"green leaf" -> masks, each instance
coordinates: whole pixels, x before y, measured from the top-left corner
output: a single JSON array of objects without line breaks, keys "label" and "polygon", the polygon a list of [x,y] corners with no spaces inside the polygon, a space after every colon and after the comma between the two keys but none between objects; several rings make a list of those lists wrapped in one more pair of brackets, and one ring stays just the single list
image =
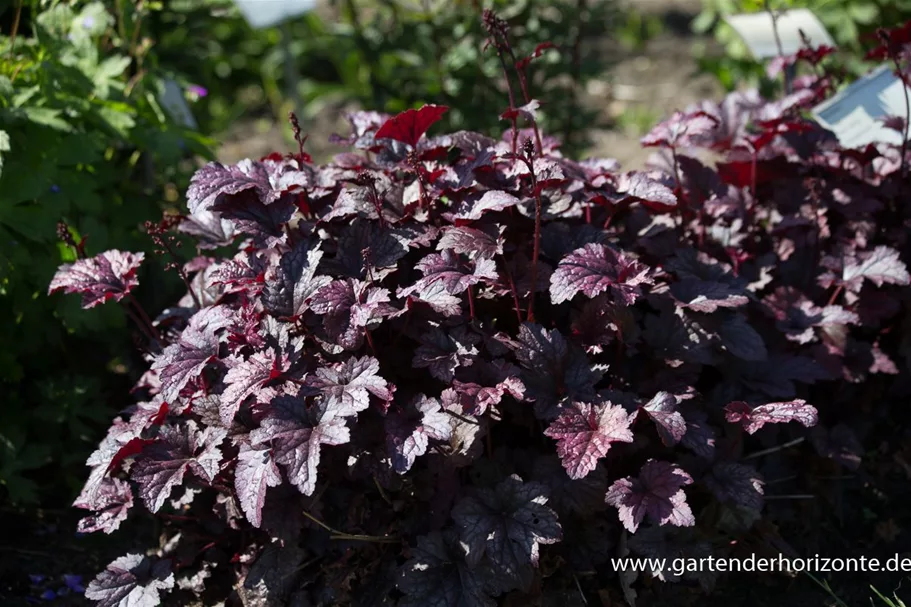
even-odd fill
[{"label": "green leaf", "polygon": [[2,177],[3,169],[3,156],[2,152],[9,152],[11,149],[10,144],[10,140],[9,136],[6,131],[0,130],[0,177]]},{"label": "green leaf", "polygon": [[847,6],[847,11],[850,17],[856,22],[865,25],[873,24],[879,17],[879,10],[875,4],[856,4],[852,3]]},{"label": "green leaf", "polygon": [[62,111],[58,109],[29,107],[24,109],[24,113],[29,120],[37,124],[43,125],[60,131],[69,132],[72,128],[70,124],[61,118]]}]

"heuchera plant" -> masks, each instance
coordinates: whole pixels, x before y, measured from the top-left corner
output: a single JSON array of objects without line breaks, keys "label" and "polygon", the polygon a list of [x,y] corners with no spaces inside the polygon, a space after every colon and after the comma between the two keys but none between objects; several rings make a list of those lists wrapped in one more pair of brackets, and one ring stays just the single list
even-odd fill
[{"label": "heuchera plant", "polygon": [[[186,296],[151,322],[129,296],[141,256],[113,250],[61,267],[50,289],[82,293],[86,308],[113,298],[124,306],[146,334],[149,368],[136,387],[140,402],[118,418],[88,463],[92,473],[75,505],[89,511],[78,530],[114,532],[133,508],[144,508],[162,519],[167,541],[148,554],[119,557],[88,586],[86,595],[104,607],[224,601],[253,605],[375,605],[483,607],[514,593],[524,605],[567,589],[587,594],[610,588],[632,600],[634,573],[612,571],[609,556],[728,556],[761,515],[766,487],[759,468],[772,455],[793,466],[818,457],[856,468],[860,463],[850,387],[875,375],[907,378],[909,340],[897,330],[908,308],[909,185],[900,178],[906,158],[892,145],[846,150],[802,112],[829,89],[821,58],[807,52],[818,75],[797,79],[795,93],[774,102],[744,92],[682,112],[656,127],[642,142],[659,149],[649,170],[624,172],[610,159],[565,159],[557,141],[536,129],[534,99],[514,100],[502,115],[512,123],[500,141],[470,132],[427,135],[446,108],[432,105],[389,117],[366,111],[350,115],[352,151],[323,167],[311,164],[298,129],[299,152],[199,169],[187,194],[188,214],[149,227],[162,253],[177,254],[178,232],[197,239],[197,256],[174,266],[189,286]],[[529,62],[510,56],[505,25],[490,13],[484,17],[504,66]],[[705,572],[683,576],[710,590],[715,578]]]}]

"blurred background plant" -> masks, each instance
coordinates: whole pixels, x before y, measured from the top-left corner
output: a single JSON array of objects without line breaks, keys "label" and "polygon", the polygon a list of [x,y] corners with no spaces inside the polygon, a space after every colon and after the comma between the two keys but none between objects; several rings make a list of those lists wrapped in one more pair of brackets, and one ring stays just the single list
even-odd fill
[{"label": "blurred background plant", "polygon": [[[74,261],[74,251],[57,243],[56,222],[66,220],[77,243],[85,234],[87,251],[95,253],[111,248],[150,250],[151,241],[140,230],[142,223],[176,202],[192,170],[194,156],[211,157],[210,143],[165,102],[166,77],[148,32],[149,15],[161,5],[140,0],[105,2],[22,0],[0,6],[0,72],[0,336],[0,501],[22,504],[70,499],[84,475],[84,462],[114,412],[121,407],[131,361],[119,357],[131,351],[130,334],[120,310],[100,308],[79,314],[72,298],[46,296],[49,281],[59,263]],[[168,300],[177,285],[164,282],[145,294],[151,306]],[[170,93],[185,94],[172,82]]]},{"label": "blurred background plant", "polygon": [[714,75],[727,90],[751,86],[767,91],[771,85],[765,74],[764,64],[753,59],[742,40],[724,20],[725,15],[765,11],[767,5],[773,10],[809,8],[820,20],[829,32],[841,52],[838,57],[842,66],[852,78],[863,75],[871,66],[863,60],[864,51],[875,44],[875,30],[879,27],[892,27],[911,19],[911,0],[769,0],[702,0],[702,10],[692,23],[693,33],[713,37],[721,48],[709,53],[710,45],[706,42],[696,45],[695,52],[700,55],[699,64],[701,69]]},{"label": "blurred background plant", "polygon": [[[581,102],[588,82],[606,78],[613,61],[596,42],[614,36],[633,46],[655,31],[656,21],[620,7],[617,0],[327,0],[317,10],[285,23],[282,27],[251,31],[228,0],[176,0],[153,18],[161,60],[205,87],[211,92],[200,104],[203,128],[213,132],[225,131],[238,118],[285,116],[295,102],[283,93],[292,87],[305,125],[324,113],[327,106],[346,106],[394,113],[429,102],[452,106],[441,129],[467,129],[496,133],[507,125],[496,117],[508,104],[500,64],[492,49],[484,50],[486,35],[479,20],[482,8],[492,7],[511,24],[510,35],[518,56],[527,55],[540,43],[549,42],[555,46],[532,64],[532,96],[541,102],[542,124],[547,131],[563,136],[568,152],[580,152],[588,142],[586,132],[603,124],[600,111]],[[286,37],[294,69],[288,72],[282,36]]]}]

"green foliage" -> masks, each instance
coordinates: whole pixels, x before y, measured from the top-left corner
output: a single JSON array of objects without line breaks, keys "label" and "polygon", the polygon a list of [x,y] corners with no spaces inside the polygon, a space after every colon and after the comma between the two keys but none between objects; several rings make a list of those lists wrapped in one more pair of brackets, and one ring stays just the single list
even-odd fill
[{"label": "green foliage", "polygon": [[[578,99],[588,80],[605,75],[609,62],[605,54],[591,43],[593,37],[604,38],[606,32],[619,31],[630,43],[654,29],[654,23],[632,20],[620,13],[614,0],[493,0],[485,2],[460,0],[336,0],[322,13],[312,12],[276,28],[252,31],[226,0],[178,1],[156,16],[155,31],[160,38],[161,58],[209,89],[210,95],[201,102],[209,119],[203,126],[219,132],[237,118],[270,105],[275,116],[284,116],[290,108],[282,94],[295,80],[302,118],[306,121],[331,102],[355,102],[358,106],[394,113],[429,102],[457,107],[447,115],[445,128],[490,131],[508,126],[496,116],[507,107],[501,66],[493,48],[484,50],[486,35],[480,21],[482,6],[493,8],[511,24],[510,36],[518,56],[532,52],[538,43],[550,40],[559,50],[549,51],[529,67],[532,76],[531,95],[542,103],[542,128],[565,138],[571,151],[584,146],[584,132],[596,123],[596,113],[583,108]],[[289,71],[282,45],[282,36],[288,36],[293,68]]]},{"label": "green foliage", "polygon": [[[17,13],[12,7],[0,12],[4,22],[18,25],[0,40],[0,332],[4,343],[0,358],[0,499],[27,503],[70,495],[83,471],[84,458],[98,440],[99,422],[110,418],[111,408],[123,402],[106,398],[126,381],[124,364],[111,362],[131,338],[119,309],[100,309],[78,313],[78,300],[44,296],[57,265],[73,260],[73,252],[56,241],[56,223],[65,219],[73,228],[77,242],[84,234],[88,251],[99,252],[112,247],[149,249],[149,241],[140,230],[143,220],[161,213],[167,191],[182,189],[189,166],[181,172],[177,167],[188,152],[209,156],[206,139],[174,123],[158,101],[164,82],[142,24],[155,5],[120,1],[111,13],[103,2],[32,0]],[[96,365],[116,371],[99,377]],[[169,285],[162,285],[159,297],[166,297]]]},{"label": "green foliage", "polygon": [[[866,72],[869,67],[862,59],[864,50],[876,42],[870,39],[877,27],[887,27],[908,21],[911,17],[911,0],[772,0],[769,4],[773,10],[783,10],[793,8],[808,8],[818,17],[832,36],[840,52],[839,57],[850,74],[858,76]],[[745,83],[767,89],[770,84],[765,78],[763,66],[752,58],[745,45],[736,33],[722,20],[725,15],[765,10],[765,2],[761,0],[703,0],[703,10],[691,25],[696,34],[712,34],[724,50],[720,53],[709,53],[704,50],[700,59],[701,68],[717,76],[720,82],[730,91]]]}]

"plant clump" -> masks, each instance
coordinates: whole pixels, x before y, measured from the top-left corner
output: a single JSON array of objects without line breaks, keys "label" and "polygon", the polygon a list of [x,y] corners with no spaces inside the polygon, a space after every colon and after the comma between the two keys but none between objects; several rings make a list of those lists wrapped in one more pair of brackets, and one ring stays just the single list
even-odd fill
[{"label": "plant clump", "polygon": [[[750,528],[774,544],[770,529],[759,526],[766,497],[781,489],[765,484],[762,451],[796,470],[818,460],[854,469],[861,464],[854,421],[869,412],[854,405],[874,377],[883,407],[908,373],[909,195],[900,148],[886,144],[847,150],[802,113],[829,89],[824,68],[799,80],[794,94],[772,102],[744,92],[676,114],[642,140],[659,149],[648,171],[622,171],[612,159],[572,160],[561,155],[558,141],[535,128],[534,103],[506,109],[510,126],[499,140],[471,132],[428,134],[447,108],[431,105],[390,117],[367,111],[349,115],[353,149],[318,167],[300,150],[227,166],[211,162],[194,176],[178,231],[196,240],[196,256],[177,266],[189,289],[181,301],[146,323],[148,369],[135,388],[141,401],[117,419],[88,463],[92,473],[75,505],[89,511],[79,530],[112,533],[136,508],[150,511],[165,524],[166,542],[147,555],[131,554],[116,560],[88,586],[86,595],[104,606],[234,600],[246,605],[314,604],[490,606],[510,594],[528,603],[569,590],[594,596],[605,587],[634,597],[630,576],[611,569],[612,556],[730,556]],[[61,268],[51,287],[83,294],[86,306],[129,295],[141,256],[112,251]],[[504,63],[508,57],[495,16],[486,17]],[[683,578],[711,591],[714,575],[686,573]]]}]

